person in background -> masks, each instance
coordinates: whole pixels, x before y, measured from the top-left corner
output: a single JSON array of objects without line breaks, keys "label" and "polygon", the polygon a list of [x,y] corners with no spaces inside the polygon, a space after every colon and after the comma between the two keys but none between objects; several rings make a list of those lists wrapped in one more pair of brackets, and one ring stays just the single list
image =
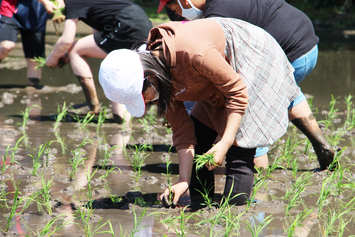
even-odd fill
[{"label": "person in background", "polygon": [[[226,177],[224,195],[231,204],[244,205],[249,198],[254,181],[254,158],[256,147],[272,144],[286,132],[288,125],[288,105],[301,93],[293,78],[293,69],[283,51],[274,38],[261,28],[240,20],[227,18],[213,18],[184,22],[171,22],[157,26],[151,30],[147,42],[146,50],[133,51],[129,50],[114,50],[102,61],[99,72],[99,81],[107,98],[115,102],[123,104],[133,116],[139,117],[144,115],[147,103],[154,102],[158,107],[158,114],[165,117],[171,126],[173,134],[173,142],[178,154],[179,162],[179,181],[167,189],[159,197],[165,205],[176,205],[180,196],[189,189],[192,206],[198,206],[205,201],[202,193],[213,199],[214,191],[214,169],[226,159]],[[197,172],[194,162],[195,154],[213,154],[214,163],[207,163]],[[196,101],[189,117],[183,101]],[[173,200],[169,200],[170,192],[174,195]],[[215,143],[217,136],[222,138]]]},{"label": "person in background", "polygon": [[37,63],[32,60],[36,57],[44,57],[45,53],[45,33],[47,17],[47,12],[52,15],[54,10],[58,7],[52,2],[48,0],[2,0],[0,3],[0,61],[8,56],[8,55],[15,47],[17,40],[18,31],[20,31],[23,48],[27,64],[27,85],[30,86],[38,87],[41,79],[41,69],[36,69]]},{"label": "person in background", "polygon": [[[134,43],[147,38],[149,30],[152,28],[152,24],[143,10],[138,6],[127,0],[108,0],[98,1],[90,0],[86,1],[76,0],[67,0],[64,13],[66,17],[63,32],[56,44],[53,51],[48,57],[45,64],[50,67],[55,67],[60,66],[64,63],[70,62],[73,71],[83,89],[86,100],[84,105],[88,106],[88,111],[83,110],[94,114],[98,114],[101,108],[99,102],[91,69],[86,59],[89,58],[105,58],[108,53],[116,49],[127,48],[131,48]],[[130,115],[126,113],[125,107],[115,103],[112,103],[115,122],[122,123],[123,119],[130,121]],[[86,36],[75,41],[77,24],[80,19],[93,29],[93,34]],[[76,108],[80,108],[80,106],[72,106]]]},{"label": "person in background", "polygon": [[[213,17],[223,17],[234,18],[246,21],[262,28],[274,37],[280,45],[284,51],[295,70],[294,75],[297,85],[310,74],[314,68],[316,64],[318,56],[318,49],[317,45],[319,40],[314,31],[312,23],[308,17],[304,13],[282,0],[175,0],[161,0],[158,9],[158,14],[165,6],[177,14],[190,20]],[[334,157],[334,150],[325,138],[320,129],[312,113],[304,95],[301,93],[298,98],[291,102],[289,112],[289,118],[293,124],[303,132],[311,142],[318,159],[320,166],[320,170],[327,169],[332,162]],[[268,165],[267,153],[269,149],[267,146],[262,148],[258,148],[255,157],[255,162],[257,166],[266,168]],[[298,109],[294,107],[299,104]]]}]

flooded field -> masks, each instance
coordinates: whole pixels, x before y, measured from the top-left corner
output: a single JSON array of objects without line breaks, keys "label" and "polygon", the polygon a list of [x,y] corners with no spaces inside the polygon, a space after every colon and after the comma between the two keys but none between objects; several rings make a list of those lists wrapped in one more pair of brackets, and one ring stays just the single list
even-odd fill
[{"label": "flooded field", "polygon": [[[155,118],[154,106],[148,113],[156,128],[137,118],[120,125],[113,122],[110,104],[96,80],[101,105],[106,107],[107,114],[90,118],[84,115],[79,116],[66,110],[69,106],[82,103],[84,95],[69,65],[61,69],[44,68],[41,85],[46,85],[41,89],[26,87],[26,73],[21,55],[14,55],[0,64],[0,189],[0,231],[5,236],[190,236],[349,236],[355,232],[354,214],[355,210],[354,190],[355,118],[354,106],[355,86],[355,51],[343,49],[332,50],[321,50],[317,66],[313,72],[301,85],[303,92],[308,95],[315,115],[327,138],[337,151],[338,168],[333,172],[328,171],[314,172],[318,165],[317,158],[305,136],[291,124],[286,135],[275,144],[269,155],[269,169],[255,174],[255,185],[249,204],[239,207],[207,205],[204,209],[194,212],[183,211],[186,201],[181,201],[180,206],[174,209],[166,209],[157,200],[157,194],[163,191],[169,184],[177,181],[178,161],[176,153],[168,150],[172,143],[170,130],[163,126],[163,120]],[[224,185],[223,167],[216,170],[216,196],[222,193]],[[101,61],[93,58],[90,62],[95,76]],[[53,45],[57,36],[48,35],[48,51]],[[150,145],[145,147],[135,144]]]}]

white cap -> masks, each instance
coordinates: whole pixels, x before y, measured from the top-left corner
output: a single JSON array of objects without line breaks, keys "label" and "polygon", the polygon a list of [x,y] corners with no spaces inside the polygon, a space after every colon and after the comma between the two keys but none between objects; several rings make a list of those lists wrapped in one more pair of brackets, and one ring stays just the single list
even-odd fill
[{"label": "white cap", "polygon": [[124,104],[130,114],[136,117],[140,117],[144,115],[145,111],[145,104],[142,92],[144,76],[143,67],[138,54],[136,52],[126,49],[121,49],[110,52],[102,62],[99,71],[99,81],[107,98],[112,101],[120,104]]}]

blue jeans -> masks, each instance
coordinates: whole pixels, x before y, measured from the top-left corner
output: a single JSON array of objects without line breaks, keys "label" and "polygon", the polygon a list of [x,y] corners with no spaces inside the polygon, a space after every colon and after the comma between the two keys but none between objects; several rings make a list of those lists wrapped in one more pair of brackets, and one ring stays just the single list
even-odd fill
[{"label": "blue jeans", "polygon": [[[316,65],[318,56],[318,46],[316,45],[313,49],[304,55],[292,62],[291,63],[295,70],[294,73],[294,77],[297,84],[297,85],[307,77],[312,71]],[[289,107],[287,108],[289,109],[295,106],[300,103],[306,99],[304,95],[301,90],[300,95],[293,101],[291,102]],[[267,147],[259,147],[261,148],[257,148],[255,156],[256,157],[266,154],[269,150],[269,148]]]}]

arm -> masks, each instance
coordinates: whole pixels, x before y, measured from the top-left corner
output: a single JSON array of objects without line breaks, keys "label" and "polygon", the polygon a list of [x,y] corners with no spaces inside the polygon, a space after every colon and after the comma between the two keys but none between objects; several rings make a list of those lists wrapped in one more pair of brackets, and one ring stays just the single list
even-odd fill
[{"label": "arm", "polygon": [[[170,201],[172,201],[172,205],[176,205],[181,195],[185,193],[187,190],[189,186],[191,178],[192,167],[194,156],[194,149],[192,148],[189,148],[185,149],[181,149],[176,152],[178,152],[179,162],[179,181],[175,184],[170,187],[166,188],[164,192],[159,196],[160,201],[165,202],[165,205],[170,205]],[[173,201],[168,199],[170,192],[173,193]],[[164,201],[165,198],[168,201]]]},{"label": "arm", "polygon": [[50,67],[56,67],[58,64],[58,59],[64,55],[70,49],[74,42],[76,31],[78,19],[69,19],[65,21],[65,22],[62,36],[59,38],[52,52],[48,57],[46,61],[46,65]]}]

